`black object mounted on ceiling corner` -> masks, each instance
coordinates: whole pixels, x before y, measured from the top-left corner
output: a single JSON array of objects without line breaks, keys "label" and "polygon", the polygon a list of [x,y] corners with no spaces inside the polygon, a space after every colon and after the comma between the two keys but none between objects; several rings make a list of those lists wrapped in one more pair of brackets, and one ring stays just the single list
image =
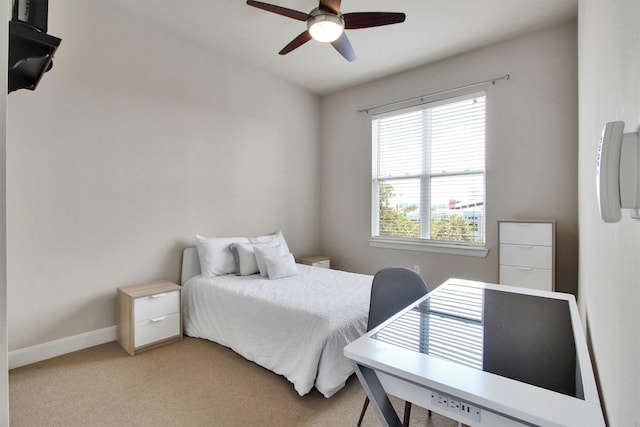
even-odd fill
[{"label": "black object mounted on ceiling corner", "polygon": [[14,0],[13,4],[12,19],[9,23],[8,87],[8,93],[20,89],[35,90],[45,72],[49,71],[53,65],[53,57],[62,40],[54,36],[47,34],[48,24],[48,0]]}]

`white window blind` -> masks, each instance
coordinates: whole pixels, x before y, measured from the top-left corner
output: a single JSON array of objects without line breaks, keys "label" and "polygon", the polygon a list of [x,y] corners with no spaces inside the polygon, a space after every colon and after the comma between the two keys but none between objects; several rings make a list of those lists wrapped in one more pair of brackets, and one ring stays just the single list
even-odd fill
[{"label": "white window blind", "polygon": [[479,93],[373,116],[372,121],[372,237],[406,239],[426,242],[433,241],[462,243],[472,245],[485,242],[485,93]]}]

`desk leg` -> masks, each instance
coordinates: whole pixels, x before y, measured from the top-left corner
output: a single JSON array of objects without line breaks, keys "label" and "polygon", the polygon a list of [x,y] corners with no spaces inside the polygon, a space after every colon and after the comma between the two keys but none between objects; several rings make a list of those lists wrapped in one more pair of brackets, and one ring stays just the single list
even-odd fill
[{"label": "desk leg", "polygon": [[368,367],[356,363],[351,361],[357,376],[370,401],[373,406],[380,421],[383,427],[401,427],[402,424],[374,370]]}]

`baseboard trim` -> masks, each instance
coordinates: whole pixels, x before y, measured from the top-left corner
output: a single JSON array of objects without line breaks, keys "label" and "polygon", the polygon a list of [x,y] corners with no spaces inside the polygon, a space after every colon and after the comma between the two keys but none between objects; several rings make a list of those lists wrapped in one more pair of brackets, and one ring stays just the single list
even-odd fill
[{"label": "baseboard trim", "polygon": [[58,356],[109,342],[117,340],[117,325],[80,334],[16,350],[8,352],[8,368],[13,369]]}]

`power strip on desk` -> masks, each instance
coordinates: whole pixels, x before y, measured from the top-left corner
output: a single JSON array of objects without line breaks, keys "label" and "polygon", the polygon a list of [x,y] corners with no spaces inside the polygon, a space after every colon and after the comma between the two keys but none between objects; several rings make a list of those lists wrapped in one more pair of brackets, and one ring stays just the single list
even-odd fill
[{"label": "power strip on desk", "polygon": [[435,406],[443,409],[443,411],[436,411],[446,415],[448,413],[452,415],[461,415],[467,419],[479,422],[481,421],[481,409],[468,403],[451,396],[444,394],[435,392],[431,392],[431,403]]}]

